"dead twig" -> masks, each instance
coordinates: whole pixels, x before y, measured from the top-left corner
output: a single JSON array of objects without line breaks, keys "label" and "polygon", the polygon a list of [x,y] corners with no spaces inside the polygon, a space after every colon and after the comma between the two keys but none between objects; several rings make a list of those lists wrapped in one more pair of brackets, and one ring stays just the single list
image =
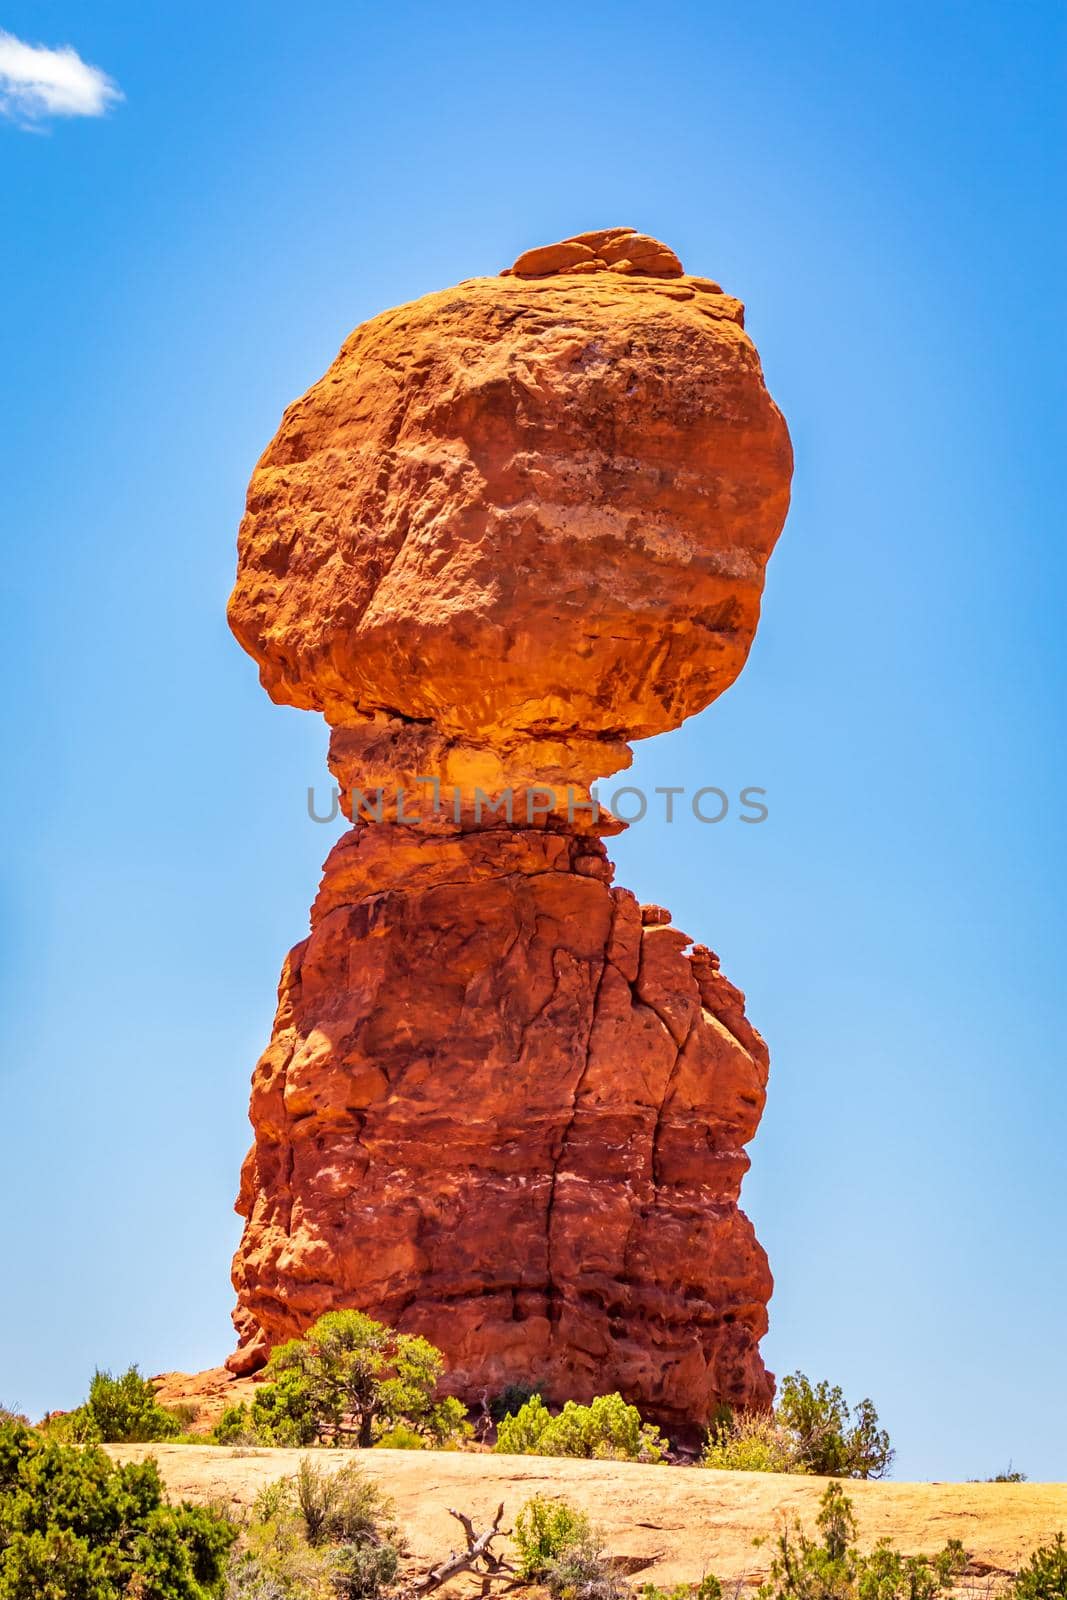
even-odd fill
[{"label": "dead twig", "polygon": [[491,1544],[495,1538],[506,1537],[509,1530],[501,1530],[500,1525],[504,1509],[501,1502],[490,1527],[481,1534],[477,1533],[470,1517],[450,1507],[449,1514],[461,1524],[465,1533],[468,1548],[464,1551],[453,1551],[448,1558],[435,1566],[414,1585],[414,1593],[421,1595],[436,1589],[460,1572],[473,1569],[480,1563],[486,1573],[493,1576],[514,1571],[512,1567],[492,1551]]}]

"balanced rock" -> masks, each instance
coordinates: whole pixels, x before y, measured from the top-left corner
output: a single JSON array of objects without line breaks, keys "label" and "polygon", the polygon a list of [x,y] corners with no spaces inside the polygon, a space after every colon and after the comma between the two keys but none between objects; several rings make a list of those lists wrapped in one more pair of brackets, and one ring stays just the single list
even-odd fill
[{"label": "balanced rock", "polygon": [[632,228],[615,228],[577,235],[570,239],[524,252],[505,273],[530,277],[608,269],[641,276],[671,278],[683,276],[682,264],[674,251],[661,242]]},{"label": "balanced rock", "polygon": [[631,229],[607,229],[524,254],[505,276],[475,279],[376,317],[349,336],[331,370],[287,411],[250,484],[229,619],[274,700],[323,712],[331,726],[330,763],[354,826],[329,855],[308,938],[287,959],[272,1040],[253,1077],[251,1149],[237,1205],[247,1222],[234,1267],[240,1345],[230,1369],[248,1372],[328,1308],[350,1304],[431,1339],[446,1352],[452,1390],[469,1399],[521,1380],[560,1400],[616,1389],[666,1423],[705,1420],[719,1403],[763,1404],[774,1387],[758,1356],[772,1278],[737,1196],[766,1091],[767,1053],[715,958],[670,925],[669,914],[615,887],[601,837],[622,825],[583,807],[593,783],[630,762],[628,740],[673,728],[725,690],[743,666],[758,620],[764,570],[787,510],[791,459],[786,426],[768,394],[739,304],[709,279],[687,277],[668,248]]}]

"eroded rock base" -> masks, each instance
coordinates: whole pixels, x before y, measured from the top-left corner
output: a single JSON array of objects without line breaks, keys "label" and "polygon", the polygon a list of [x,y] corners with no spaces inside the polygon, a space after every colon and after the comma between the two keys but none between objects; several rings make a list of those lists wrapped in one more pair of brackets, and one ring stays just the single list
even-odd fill
[{"label": "eroded rock base", "polygon": [[244,1166],[238,1210],[248,1219],[234,1266],[240,1347],[228,1365],[237,1372],[262,1366],[271,1345],[303,1330],[326,1309],[349,1305],[429,1338],[447,1354],[451,1390],[472,1402],[515,1381],[539,1385],[549,1399],[584,1398],[615,1389],[664,1424],[706,1420],[718,1404],[762,1405],[773,1391],[758,1351],[772,1285],[765,1255],[737,1201],[765,1094],[768,1052],[713,954],[669,925],[668,914],[611,885],[612,868],[599,837],[537,828],[438,834],[387,824],[355,826],[332,850],[313,910],[311,935],[285,961],[272,1040],[254,1072],[251,1112],[256,1140]]}]

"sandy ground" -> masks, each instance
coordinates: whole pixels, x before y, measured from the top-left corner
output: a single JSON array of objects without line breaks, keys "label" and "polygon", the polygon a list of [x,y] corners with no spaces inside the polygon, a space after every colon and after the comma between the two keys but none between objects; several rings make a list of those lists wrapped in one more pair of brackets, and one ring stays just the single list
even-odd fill
[{"label": "sandy ground", "polygon": [[[314,1458],[330,1468],[355,1458],[392,1498],[409,1544],[412,1570],[425,1570],[463,1541],[460,1529],[447,1513],[450,1505],[472,1516],[479,1531],[502,1500],[507,1528],[525,1499],[538,1492],[561,1496],[587,1511],[603,1532],[606,1546],[624,1570],[661,1583],[696,1580],[707,1570],[725,1579],[759,1580],[770,1560],[769,1546],[753,1547],[755,1537],[773,1535],[782,1515],[800,1516],[813,1534],[818,1501],[827,1480],[758,1473],[730,1473],[694,1468],[492,1455],[483,1453],[319,1450]],[[933,1552],[954,1536],[962,1540],[976,1574],[1014,1572],[1036,1545],[1067,1529],[1067,1484],[849,1483],[863,1547],[885,1537],[905,1553]],[[262,1485],[295,1471],[304,1451],[161,1444],[107,1447],[114,1458],[126,1460],[155,1455],[171,1497],[228,1501],[235,1510],[249,1506]]]}]

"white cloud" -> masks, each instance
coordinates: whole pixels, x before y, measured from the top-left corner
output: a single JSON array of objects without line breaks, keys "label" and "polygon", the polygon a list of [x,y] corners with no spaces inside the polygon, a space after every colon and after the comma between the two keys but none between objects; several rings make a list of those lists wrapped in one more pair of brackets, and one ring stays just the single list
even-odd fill
[{"label": "white cloud", "polygon": [[84,61],[72,47],[51,48],[29,44],[0,29],[0,113],[24,127],[32,126],[52,117],[101,116],[113,105],[124,98],[116,83],[105,73]]}]

